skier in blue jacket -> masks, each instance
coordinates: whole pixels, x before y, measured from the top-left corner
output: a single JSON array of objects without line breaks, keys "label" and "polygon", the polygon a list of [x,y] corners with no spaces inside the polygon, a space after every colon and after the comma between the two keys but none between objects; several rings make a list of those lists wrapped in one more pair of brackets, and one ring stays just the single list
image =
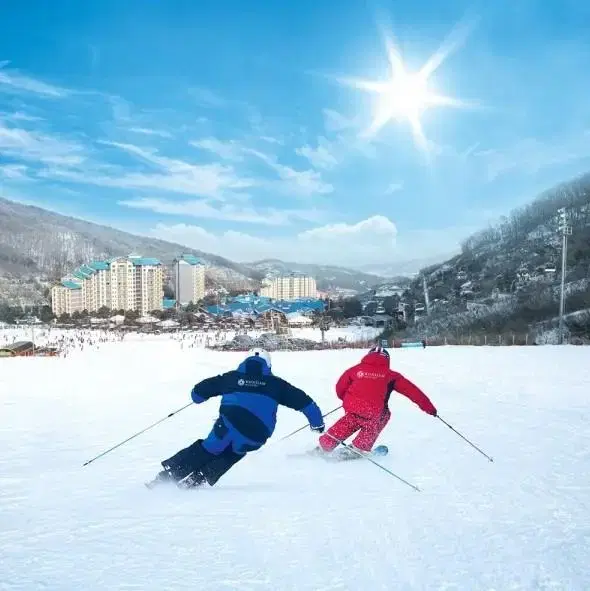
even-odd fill
[{"label": "skier in blue jacket", "polygon": [[159,482],[171,481],[188,488],[208,484],[212,486],[234,465],[248,453],[261,448],[274,432],[278,406],[282,405],[301,412],[306,416],[312,430],[321,433],[325,428],[321,411],[318,406],[306,393],[272,374],[270,353],[258,348],[252,350],[236,370],[206,379],[195,385],[191,395],[194,403],[199,404],[215,396],[221,396],[219,415],[209,435],[203,440],[199,440],[161,463],[164,469],[148,487]]}]

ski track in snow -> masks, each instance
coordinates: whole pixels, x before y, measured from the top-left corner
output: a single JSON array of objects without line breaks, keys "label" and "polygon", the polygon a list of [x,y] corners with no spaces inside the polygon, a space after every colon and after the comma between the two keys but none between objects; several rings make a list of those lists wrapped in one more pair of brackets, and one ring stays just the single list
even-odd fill
[{"label": "ski track in snow", "polygon": [[[160,461],[208,432],[218,409],[217,401],[191,407],[83,469],[81,463],[187,403],[193,382],[236,366],[242,355],[181,348],[179,344],[165,338],[105,344],[97,351],[73,352],[69,358],[0,359],[0,590],[11,590],[232,590],[257,591],[554,590],[590,590],[590,349],[581,347],[479,348],[455,347],[392,351],[392,366],[418,383],[433,399],[442,417],[464,432],[496,460],[489,463],[438,421],[424,414],[401,396],[392,397],[393,418],[379,441],[390,445],[390,456],[379,461],[423,489],[416,493],[365,461],[329,464],[315,458],[287,459],[286,455],[314,446],[316,438],[307,429],[283,444],[277,439],[305,422],[301,414],[282,408],[274,441],[236,466],[215,488],[185,492],[169,486],[150,491],[142,485],[158,471]],[[332,388],[341,371],[361,357],[359,350],[273,354],[274,372],[311,393],[326,412],[339,405]]]}]

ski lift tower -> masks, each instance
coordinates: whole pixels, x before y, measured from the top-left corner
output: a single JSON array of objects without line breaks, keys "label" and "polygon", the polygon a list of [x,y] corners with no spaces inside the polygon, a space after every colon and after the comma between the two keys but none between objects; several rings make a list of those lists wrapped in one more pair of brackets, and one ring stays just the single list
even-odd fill
[{"label": "ski lift tower", "polygon": [[423,287],[425,303],[426,311],[426,315],[430,315],[430,303],[428,287],[426,276],[427,275],[423,274]]},{"label": "ski lift tower", "polygon": [[567,212],[565,208],[558,209],[559,215],[559,230],[562,235],[562,248],[561,283],[559,314],[559,344],[564,344],[564,322],[565,300],[565,282],[567,259],[568,236],[572,235],[572,227],[568,223],[568,219]]}]

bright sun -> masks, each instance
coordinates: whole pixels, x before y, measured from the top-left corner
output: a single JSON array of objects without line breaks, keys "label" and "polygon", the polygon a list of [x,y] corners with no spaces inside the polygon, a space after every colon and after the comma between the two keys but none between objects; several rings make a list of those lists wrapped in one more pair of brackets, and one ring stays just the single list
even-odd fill
[{"label": "bright sun", "polygon": [[381,82],[353,79],[340,79],[344,84],[379,95],[370,127],[364,135],[373,136],[385,125],[390,121],[406,121],[410,124],[415,141],[424,150],[428,150],[428,142],[424,134],[420,118],[427,109],[437,106],[444,106],[463,107],[467,104],[454,98],[438,94],[429,88],[429,79],[434,72],[443,62],[448,55],[450,48],[436,52],[418,72],[408,72],[401,56],[392,43],[388,40],[387,45],[390,74],[388,81]]},{"label": "bright sun", "polygon": [[419,74],[409,74],[403,71],[385,85],[379,93],[379,99],[375,116],[375,120],[380,126],[391,119],[401,120],[406,119],[414,126],[420,122],[420,115],[436,100],[436,96],[429,91],[426,79]]}]

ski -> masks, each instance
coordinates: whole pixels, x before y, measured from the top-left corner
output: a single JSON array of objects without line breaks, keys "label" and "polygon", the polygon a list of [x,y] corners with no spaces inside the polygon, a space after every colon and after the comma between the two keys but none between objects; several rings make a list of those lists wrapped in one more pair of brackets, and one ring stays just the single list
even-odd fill
[{"label": "ski", "polygon": [[[290,457],[298,458],[313,457],[317,457],[327,461],[335,462],[350,461],[357,459],[361,459],[360,455],[352,451],[347,447],[342,447],[338,448],[332,452],[325,452],[318,447],[302,452],[287,455]],[[379,445],[370,452],[363,455],[373,458],[387,456],[389,452],[388,446],[384,445]]]}]

